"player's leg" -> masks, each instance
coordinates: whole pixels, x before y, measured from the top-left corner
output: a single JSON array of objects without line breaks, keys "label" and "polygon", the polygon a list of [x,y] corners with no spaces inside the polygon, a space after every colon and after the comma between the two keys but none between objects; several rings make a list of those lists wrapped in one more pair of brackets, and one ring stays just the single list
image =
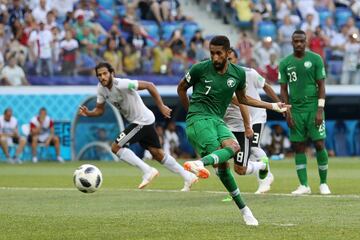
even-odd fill
[{"label": "player's leg", "polygon": [[310,194],[311,190],[308,185],[307,170],[307,159],[305,153],[306,147],[307,133],[308,131],[306,127],[308,119],[309,113],[292,113],[293,120],[296,125],[290,129],[290,140],[292,144],[293,148],[295,152],[295,161],[297,174],[300,184],[300,185],[296,190],[291,193],[297,195],[306,194]]},{"label": "player's leg", "polygon": [[56,151],[56,155],[57,161],[60,161],[58,162],[63,163],[64,161],[62,157],[60,155],[60,142],[59,137],[55,135],[55,136],[52,137],[51,142],[50,144],[54,146]]},{"label": "player's leg", "polygon": [[253,215],[251,211],[246,205],[241,197],[240,192],[233,175],[231,172],[228,162],[226,162],[218,164],[218,167],[217,174],[223,184],[229,193],[240,210],[243,216],[244,220],[247,225],[252,225],[256,226],[258,225],[258,221],[256,219]]},{"label": "player's leg", "polygon": [[8,162],[12,162],[11,159],[10,155],[9,154],[8,141],[8,137],[6,136],[0,136],[0,144],[3,151],[6,157]]},{"label": "player's leg", "polygon": [[[237,142],[233,140],[235,137],[232,133],[227,127],[224,122],[214,119],[203,119],[196,122],[186,127],[186,132],[191,144],[195,149],[202,157],[200,160],[194,161],[189,161],[185,162],[184,167],[185,169],[194,173],[199,177],[204,178],[209,177],[210,173],[204,166],[218,164],[222,163],[227,161],[234,156],[235,152],[239,151],[239,146]],[[227,145],[220,149],[221,143],[226,139],[232,139],[231,144]]]},{"label": "player's leg", "polygon": [[113,153],[117,155],[119,158],[127,163],[140,169],[143,173],[143,180],[138,187],[141,189],[148,185],[155,177],[159,175],[158,171],[147,164],[142,160],[131,150],[125,147],[124,146],[133,138],[139,133],[143,126],[136,124],[130,124],[124,131],[120,133],[118,137],[112,144],[111,148]]},{"label": "player's leg", "polygon": [[18,146],[16,150],[14,160],[15,158],[15,162],[20,163],[21,163],[20,156],[21,155],[23,151],[25,146],[26,146],[27,141],[25,137],[16,137],[12,139],[15,144],[18,144]]},{"label": "player's leg", "polygon": [[32,161],[33,163],[37,163],[38,162],[37,153],[38,139],[38,135],[29,135],[28,140],[31,145],[32,153]]},{"label": "player's leg", "polygon": [[139,141],[142,147],[143,147],[149,151],[155,160],[162,164],[166,168],[172,172],[180,175],[184,180],[184,186],[180,191],[190,191],[192,185],[198,181],[198,178],[193,174],[183,169],[183,167],[169,154],[164,152],[163,148],[161,146],[158,135],[155,128],[154,124],[150,124],[152,125],[147,125],[143,127],[141,134],[142,136]]},{"label": "player's leg", "polygon": [[316,151],[316,155],[318,167],[318,170],[320,178],[320,193],[323,194],[331,194],[331,192],[327,184],[328,161],[328,155],[327,151],[325,147],[324,140],[326,138],[326,134],[325,121],[319,126],[314,125],[316,114],[316,112],[313,112],[311,116],[311,117],[308,128],[309,128],[309,134],[314,143]]}]

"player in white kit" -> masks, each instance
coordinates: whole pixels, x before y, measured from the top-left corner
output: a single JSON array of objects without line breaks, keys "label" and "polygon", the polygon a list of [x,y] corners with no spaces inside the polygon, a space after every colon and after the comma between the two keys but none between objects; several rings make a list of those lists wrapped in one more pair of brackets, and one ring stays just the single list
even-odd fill
[{"label": "player in white kit", "polygon": [[[265,109],[258,108],[241,105],[234,99],[225,113],[224,120],[237,139],[241,148],[237,156],[237,161],[243,162],[243,171],[239,174],[244,175],[254,174],[258,177],[259,186],[256,192],[257,194],[264,193],[270,190],[270,186],[274,179],[272,173],[270,172],[267,155],[260,147],[260,142],[262,131],[266,122],[267,115]],[[265,80],[255,69],[245,68],[247,88],[246,86],[246,94],[256,99],[260,100],[258,90],[263,89],[268,96],[275,102],[280,102],[280,100],[269,84],[266,83]],[[228,58],[232,63],[236,64],[238,60],[236,51],[231,47],[231,53]],[[242,115],[245,115],[244,120]],[[239,110],[240,106],[241,113]]]},{"label": "player in white kit", "polygon": [[155,117],[152,111],[146,107],[137,91],[147,89],[155,101],[160,111],[166,118],[170,118],[171,109],[164,104],[154,84],[150,82],[114,77],[114,69],[109,63],[103,62],[98,64],[95,68],[96,75],[99,81],[97,95],[97,101],[96,106],[92,111],[88,110],[86,106],[81,106],[78,113],[83,116],[90,117],[100,116],[104,113],[106,101],[110,103],[117,108],[130,124],[125,129],[112,144],[112,152],[118,156],[122,160],[130,164],[139,168],[143,173],[142,181],[138,187],[140,189],[146,187],[159,173],[157,169],[151,167],[138,157],[130,149],[126,147],[128,144],[138,142],[141,146],[150,151],[153,158],[162,164],[169,170],[182,176],[185,182],[181,191],[190,191],[191,186],[199,179],[195,175],[183,169],[170,154],[165,154],[160,144],[158,135],[155,129]]},{"label": "player in white kit", "polygon": [[[19,157],[23,150],[26,144],[26,138],[19,135],[18,128],[18,122],[16,118],[12,115],[12,109],[8,108],[4,110],[4,114],[0,116],[0,143],[1,147],[3,150],[8,162],[12,163],[14,162],[21,163],[21,161]],[[18,144],[15,155],[13,159],[10,157],[9,150],[9,146],[13,145],[14,144]]]}]

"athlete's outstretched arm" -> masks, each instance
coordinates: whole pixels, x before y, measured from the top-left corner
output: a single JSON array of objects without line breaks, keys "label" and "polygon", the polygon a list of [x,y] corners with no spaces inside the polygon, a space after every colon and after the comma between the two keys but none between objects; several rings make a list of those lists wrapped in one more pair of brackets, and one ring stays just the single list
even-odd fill
[{"label": "athlete's outstretched arm", "polygon": [[269,109],[269,110],[273,110],[279,112],[285,112],[290,106],[280,102],[276,103],[271,103],[263,101],[258,100],[246,95],[245,89],[241,90],[238,90],[235,92],[239,103],[255,107]]},{"label": "athlete's outstretched arm", "polygon": [[103,103],[97,103],[95,108],[94,109],[90,111],[86,106],[80,106],[78,113],[79,115],[89,117],[95,117],[103,115],[103,114],[105,110],[105,102]]},{"label": "athlete's outstretched arm", "polygon": [[275,102],[281,102],[280,98],[277,95],[273,89],[270,84],[266,83],[265,84],[263,88],[263,89],[267,96],[268,96]]},{"label": "athlete's outstretched arm", "polygon": [[187,95],[187,89],[191,87],[190,86],[185,79],[186,78],[183,78],[178,85],[177,90],[178,95],[182,104],[186,111],[188,111],[189,103],[189,99]]},{"label": "athlete's outstretched arm", "polygon": [[163,103],[162,99],[156,87],[152,82],[142,81],[138,81],[138,90],[145,90],[145,89],[150,93],[159,109],[162,114],[167,118],[171,118],[171,109]]}]

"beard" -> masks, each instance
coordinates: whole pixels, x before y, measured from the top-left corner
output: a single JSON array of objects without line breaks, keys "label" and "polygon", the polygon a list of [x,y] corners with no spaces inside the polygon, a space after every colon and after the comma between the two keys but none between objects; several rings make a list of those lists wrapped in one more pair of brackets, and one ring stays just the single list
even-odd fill
[{"label": "beard", "polygon": [[222,61],[224,62],[215,62],[217,63],[213,62],[213,67],[214,65],[215,70],[219,71],[224,69],[226,64],[226,61]]}]

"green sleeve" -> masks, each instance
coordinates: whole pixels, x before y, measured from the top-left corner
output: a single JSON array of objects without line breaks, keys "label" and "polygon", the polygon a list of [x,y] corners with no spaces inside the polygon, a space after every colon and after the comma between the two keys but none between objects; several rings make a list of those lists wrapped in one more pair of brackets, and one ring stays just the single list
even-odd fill
[{"label": "green sleeve", "polygon": [[238,86],[237,85],[237,90],[242,90],[246,88],[246,74],[244,70],[240,71],[238,71],[239,81],[240,79]]},{"label": "green sleeve", "polygon": [[201,63],[197,63],[199,64],[194,64],[190,69],[185,75],[185,78],[187,82],[190,86],[194,85],[197,81],[198,82],[201,76]]},{"label": "green sleeve", "polygon": [[279,65],[278,76],[278,80],[279,84],[285,83],[289,83],[288,82],[287,76],[285,71],[285,67],[284,67],[285,65],[283,61],[281,61]]},{"label": "green sleeve", "polygon": [[319,56],[318,55],[316,59],[315,70],[315,74],[316,80],[322,80],[326,78],[326,74],[324,64],[322,58]]}]

